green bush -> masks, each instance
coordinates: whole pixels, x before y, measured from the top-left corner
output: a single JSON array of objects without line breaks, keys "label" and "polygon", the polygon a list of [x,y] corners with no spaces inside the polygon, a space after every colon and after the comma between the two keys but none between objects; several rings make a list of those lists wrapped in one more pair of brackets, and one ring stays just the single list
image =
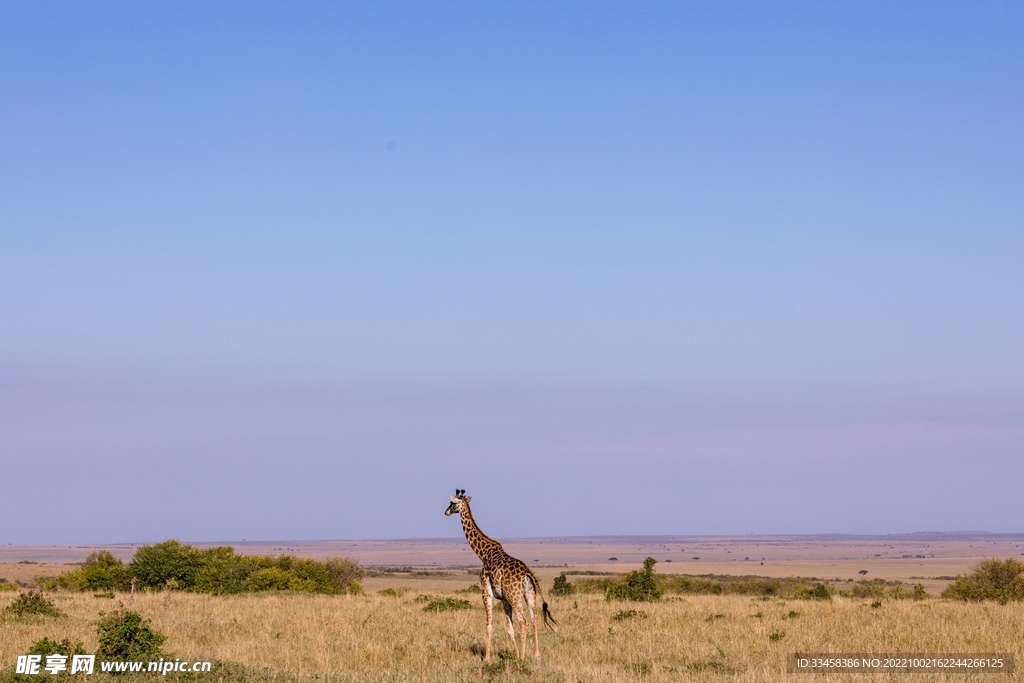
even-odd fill
[{"label": "green bush", "polygon": [[699,594],[718,595],[725,592],[725,585],[708,578],[682,575],[684,576],[658,577],[658,583],[663,591],[681,594]]},{"label": "green bush", "polygon": [[869,581],[860,581],[852,587],[849,593],[852,597],[863,598],[881,598],[885,596],[886,588],[886,583],[882,578]]},{"label": "green bush", "polygon": [[958,575],[942,594],[942,597],[970,601],[994,600],[1004,604],[1013,601],[1024,601],[1024,563],[1012,558],[1005,560],[993,558],[981,561],[970,574]]},{"label": "green bush", "polygon": [[808,592],[807,597],[811,599],[822,600],[832,600],[832,591],[830,587],[824,583],[820,583]]},{"label": "green bush", "polygon": [[199,549],[173,539],[138,549],[127,566],[107,552],[93,553],[81,567],[54,577],[38,577],[39,584],[47,589],[88,590],[129,590],[133,583],[140,589],[157,590],[172,589],[213,594],[234,594],[253,591],[284,590],[332,594],[361,594],[364,571],[358,564],[345,558],[328,558],[322,561],[285,555],[277,556],[253,556],[236,554],[232,547]]},{"label": "green bush", "polygon": [[589,578],[577,579],[572,583],[573,593],[587,594],[594,593],[605,594],[610,587],[616,584],[620,580],[622,575],[594,578]]},{"label": "green bush", "polygon": [[436,598],[431,600],[423,607],[423,611],[433,612],[437,612],[467,609],[471,609],[471,603],[467,600],[448,597]]},{"label": "green bush", "polygon": [[4,616],[16,617],[34,616],[57,617],[64,616],[51,600],[44,597],[41,593],[33,591],[23,593],[0,613]]},{"label": "green bush", "polygon": [[164,542],[140,548],[136,551],[128,566],[129,577],[137,580],[139,587],[160,589],[167,588],[177,588],[188,590],[195,586],[197,576],[202,565],[201,552],[188,544],[183,544],[173,538]]},{"label": "green bush", "polygon": [[661,599],[661,591],[658,587],[653,574],[653,568],[657,561],[651,557],[647,557],[644,562],[644,569],[629,572],[621,583],[614,584],[608,588],[605,594],[606,600],[619,599],[637,601],[656,601]]},{"label": "green bush", "polygon": [[568,582],[566,575],[563,573],[554,579],[554,583],[551,590],[551,595],[570,595],[574,592],[574,588],[572,584]]},{"label": "green bush", "polygon": [[767,599],[773,597],[796,598],[806,597],[815,589],[814,579],[790,576],[782,578],[755,576],[705,575],[660,575],[655,575],[655,579],[660,589],[665,593],[716,595],[728,594],[733,595],[752,595]]},{"label": "green bush", "polygon": [[81,655],[86,654],[84,650],[82,641],[77,641],[73,642],[66,638],[58,642],[58,641],[45,637],[35,641],[26,654],[33,655],[41,655],[45,656],[53,654],[59,654],[64,655],[70,658],[75,655]]},{"label": "green bush", "polygon": [[366,571],[354,561],[347,558],[337,557],[331,557],[322,561],[340,592],[356,595],[364,593],[361,581]]},{"label": "green bush", "polygon": [[39,680],[43,674],[46,680],[55,681],[64,681],[73,680],[70,675],[71,659],[74,655],[86,655],[82,641],[72,641],[66,638],[60,641],[45,637],[34,642],[25,654],[32,655],[39,655],[43,658],[41,663],[45,667],[46,657],[55,654],[67,657],[67,668],[55,675],[42,671],[40,675],[24,675],[14,674],[10,680],[20,683]]},{"label": "green bush", "polygon": [[102,613],[97,629],[99,636],[99,647],[96,654],[100,659],[123,661],[155,660],[165,653],[160,649],[166,638],[152,629],[150,620],[144,620],[138,613],[131,611],[121,611],[106,616]]}]

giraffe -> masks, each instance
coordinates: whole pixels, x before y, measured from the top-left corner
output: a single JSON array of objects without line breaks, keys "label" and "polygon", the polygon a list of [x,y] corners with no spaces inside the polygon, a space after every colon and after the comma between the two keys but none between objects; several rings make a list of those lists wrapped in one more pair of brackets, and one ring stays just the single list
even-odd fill
[{"label": "giraffe", "polygon": [[[506,553],[499,542],[486,536],[475,523],[469,507],[471,496],[465,496],[465,490],[456,489],[456,496],[451,496],[445,515],[459,514],[465,535],[470,546],[482,561],[480,580],[487,619],[485,645],[485,662],[491,658],[491,640],[493,628],[493,605],[495,598],[501,602],[506,616],[506,629],[518,657],[525,657],[528,633],[523,606],[524,599],[533,625],[535,648],[535,660],[540,663],[539,639],[536,603],[539,597],[542,607],[542,613],[545,626],[551,628],[548,622],[555,623],[541,592],[539,581],[526,564]],[[513,624],[513,618],[518,621],[522,638],[522,647],[517,641]]]}]

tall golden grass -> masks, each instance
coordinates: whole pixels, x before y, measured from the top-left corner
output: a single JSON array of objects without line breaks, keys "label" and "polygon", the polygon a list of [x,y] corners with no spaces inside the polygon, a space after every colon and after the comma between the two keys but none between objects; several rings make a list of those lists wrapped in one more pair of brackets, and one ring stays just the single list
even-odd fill
[{"label": "tall golden grass", "polygon": [[[113,600],[68,593],[50,594],[66,618],[10,620],[0,623],[0,667],[7,669],[39,638],[83,640],[87,652],[95,652],[98,612],[116,610],[119,602],[151,619],[154,628],[168,637],[164,648],[185,659],[230,661],[247,667],[246,681],[278,679],[274,672],[292,672],[288,680],[387,681],[461,681],[506,680],[623,682],[628,681],[811,681],[821,677],[811,674],[786,674],[786,655],[793,652],[1013,653],[1020,665],[1024,643],[1024,604],[958,603],[939,599],[887,601],[873,608],[870,600],[838,598],[832,601],[768,600],[735,595],[671,597],[657,603],[608,602],[598,594],[552,597],[548,599],[559,625],[556,632],[541,632],[542,664],[519,662],[506,656],[486,665],[482,660],[484,613],[479,597],[471,596],[473,609],[448,612],[424,612],[416,589],[400,595],[332,596],[286,593],[213,596],[172,592],[119,595]],[[928,674],[927,681],[989,681],[1020,679],[988,674]],[[512,652],[510,641],[499,626],[494,634],[497,652]],[[827,681],[865,680],[861,674],[831,674]],[[14,600],[15,593],[1,593],[0,610]]]}]

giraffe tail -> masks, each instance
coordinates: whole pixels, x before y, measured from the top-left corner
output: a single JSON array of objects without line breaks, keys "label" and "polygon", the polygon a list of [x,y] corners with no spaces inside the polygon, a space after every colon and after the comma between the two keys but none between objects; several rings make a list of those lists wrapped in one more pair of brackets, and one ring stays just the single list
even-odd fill
[{"label": "giraffe tail", "polygon": [[538,580],[531,571],[529,576],[536,592],[542,603],[542,614],[545,627],[553,631],[551,624],[557,625],[557,621],[553,617],[546,602],[543,598]]},{"label": "giraffe tail", "polygon": [[549,623],[549,619],[551,623],[552,623],[557,625],[557,621],[554,619],[549,610],[546,602],[542,602],[542,612],[545,626],[549,629],[553,630]]}]

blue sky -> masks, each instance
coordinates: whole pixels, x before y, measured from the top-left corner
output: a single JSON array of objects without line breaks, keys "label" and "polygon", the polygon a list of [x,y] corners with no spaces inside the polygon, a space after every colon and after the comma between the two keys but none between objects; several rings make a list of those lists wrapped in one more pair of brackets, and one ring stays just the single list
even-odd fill
[{"label": "blue sky", "polygon": [[1024,127],[1024,10],[1014,4],[593,4],[479,5],[49,4],[3,3],[0,10],[0,463],[1,543],[441,536],[459,533],[440,514],[450,489],[468,488],[499,534],[894,532],[969,529],[1020,531],[1023,514],[1012,482],[1024,480]]}]

